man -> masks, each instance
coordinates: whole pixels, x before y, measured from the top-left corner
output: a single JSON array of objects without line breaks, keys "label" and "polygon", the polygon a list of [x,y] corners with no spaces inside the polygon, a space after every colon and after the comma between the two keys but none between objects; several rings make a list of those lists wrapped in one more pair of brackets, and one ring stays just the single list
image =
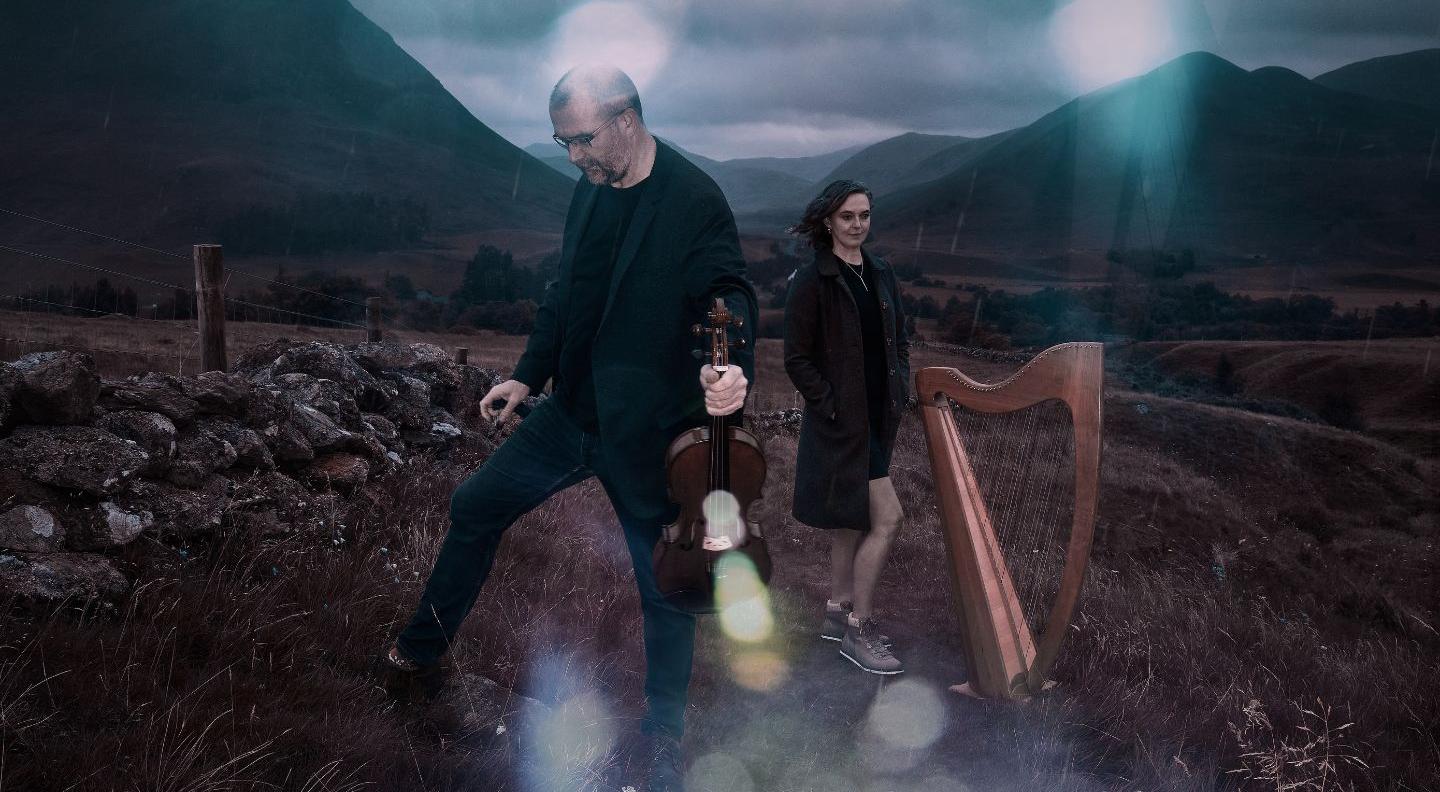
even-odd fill
[{"label": "man", "polygon": [[[525,351],[511,378],[485,394],[483,416],[503,422],[523,399],[553,379],[553,392],[452,496],[450,528],[415,615],[390,650],[389,661],[401,670],[422,673],[434,667],[453,639],[488,573],[504,529],[551,495],[593,475],[599,478],[621,522],[642,601],[646,664],[646,731],[656,741],[650,789],[679,789],[684,709],[692,664],[695,618],[669,605],[657,590],[651,562],[653,546],[677,510],[667,497],[664,453],[671,439],[712,415],[731,415],[743,405],[753,364],[754,293],[746,280],[734,220],[722,193],[710,178],[648,132],[635,86],[625,74],[611,67],[580,67],[566,74],[553,89],[549,107],[556,139],[582,174],[567,216],[557,280],[549,284]],[[730,310],[747,320],[740,333],[747,341],[723,376],[697,362],[691,329],[716,295],[724,298]]]}]

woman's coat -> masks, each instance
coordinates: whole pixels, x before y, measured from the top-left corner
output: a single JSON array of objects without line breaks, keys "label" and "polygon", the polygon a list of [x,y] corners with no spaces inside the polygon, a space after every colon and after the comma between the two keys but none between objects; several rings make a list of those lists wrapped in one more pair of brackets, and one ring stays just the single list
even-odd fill
[{"label": "woman's coat", "polygon": [[[860,319],[854,298],[839,269],[841,264],[831,251],[818,252],[814,261],[799,268],[792,277],[785,309],[784,357],[786,370],[806,404],[799,438],[793,513],[797,520],[816,527],[867,530],[869,526],[869,423]],[[882,259],[868,255],[874,271],[885,335],[889,402],[878,434],[888,449],[893,448],[901,415],[909,399],[910,366],[908,341],[898,287],[893,271]]]}]

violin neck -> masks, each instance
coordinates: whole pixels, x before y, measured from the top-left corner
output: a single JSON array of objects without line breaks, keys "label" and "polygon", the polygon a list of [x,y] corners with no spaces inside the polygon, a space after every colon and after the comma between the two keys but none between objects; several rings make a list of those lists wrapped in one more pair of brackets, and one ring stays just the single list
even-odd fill
[{"label": "violin neck", "polygon": [[718,489],[728,491],[730,487],[729,474],[730,470],[728,449],[728,416],[712,416],[710,444],[711,448],[710,481],[709,489],[713,491]]}]

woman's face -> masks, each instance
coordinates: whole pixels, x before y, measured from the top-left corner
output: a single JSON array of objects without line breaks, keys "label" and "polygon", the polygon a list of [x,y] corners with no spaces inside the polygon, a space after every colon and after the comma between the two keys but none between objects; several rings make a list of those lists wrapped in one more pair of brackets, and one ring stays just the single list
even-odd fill
[{"label": "woman's face", "polygon": [[858,248],[869,235],[871,216],[870,198],[863,193],[854,193],[847,197],[843,204],[829,217],[832,238],[836,245],[851,249]]}]

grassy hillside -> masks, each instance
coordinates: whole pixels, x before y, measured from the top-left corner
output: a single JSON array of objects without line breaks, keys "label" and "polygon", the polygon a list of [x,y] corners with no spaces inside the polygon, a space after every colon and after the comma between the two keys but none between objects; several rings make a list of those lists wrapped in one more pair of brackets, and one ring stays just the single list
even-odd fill
[{"label": "grassy hillside", "polygon": [[[796,441],[791,427],[762,427],[770,466],[763,507],[778,571],[771,590],[777,631],[761,645],[737,644],[708,620],[702,628],[687,739],[694,788],[817,790],[843,788],[1057,790],[1130,789],[1421,789],[1440,771],[1436,603],[1437,472],[1434,461],[1362,433],[1313,422],[1131,391],[1112,381],[1106,396],[1100,528],[1080,611],[1055,673],[1061,687],[1025,707],[976,702],[944,692],[963,672],[923,435],[914,415],[903,424],[892,471],[908,520],[878,597],[882,616],[910,670],[902,681],[863,678],[811,632],[828,577],[824,533],[789,518]],[[448,494],[500,438],[487,434],[452,460],[416,461],[405,473],[340,503],[326,532],[270,542],[235,534],[219,544],[176,549],[141,541],[124,559],[146,582],[120,608],[88,614],[6,612],[7,641],[0,648],[0,691],[7,691],[0,781],[24,790],[182,787],[200,777],[235,788],[527,789],[534,783],[519,770],[536,756],[466,727],[464,699],[422,708],[395,708],[366,677],[365,666],[413,603],[443,533]],[[630,733],[640,706],[639,618],[623,545],[593,481],[571,490],[521,520],[509,534],[491,581],[453,654],[457,672],[485,675],[598,727],[569,733],[576,750],[558,756],[575,778],[616,786],[633,778]],[[1155,350],[1160,356],[1235,354],[1239,373],[1301,348],[1193,344]],[[992,381],[1015,367],[936,347],[916,349],[916,365],[953,365]],[[762,398],[786,398],[776,343],[759,348]],[[510,339],[472,343],[472,354],[507,367],[518,347]]]}]

